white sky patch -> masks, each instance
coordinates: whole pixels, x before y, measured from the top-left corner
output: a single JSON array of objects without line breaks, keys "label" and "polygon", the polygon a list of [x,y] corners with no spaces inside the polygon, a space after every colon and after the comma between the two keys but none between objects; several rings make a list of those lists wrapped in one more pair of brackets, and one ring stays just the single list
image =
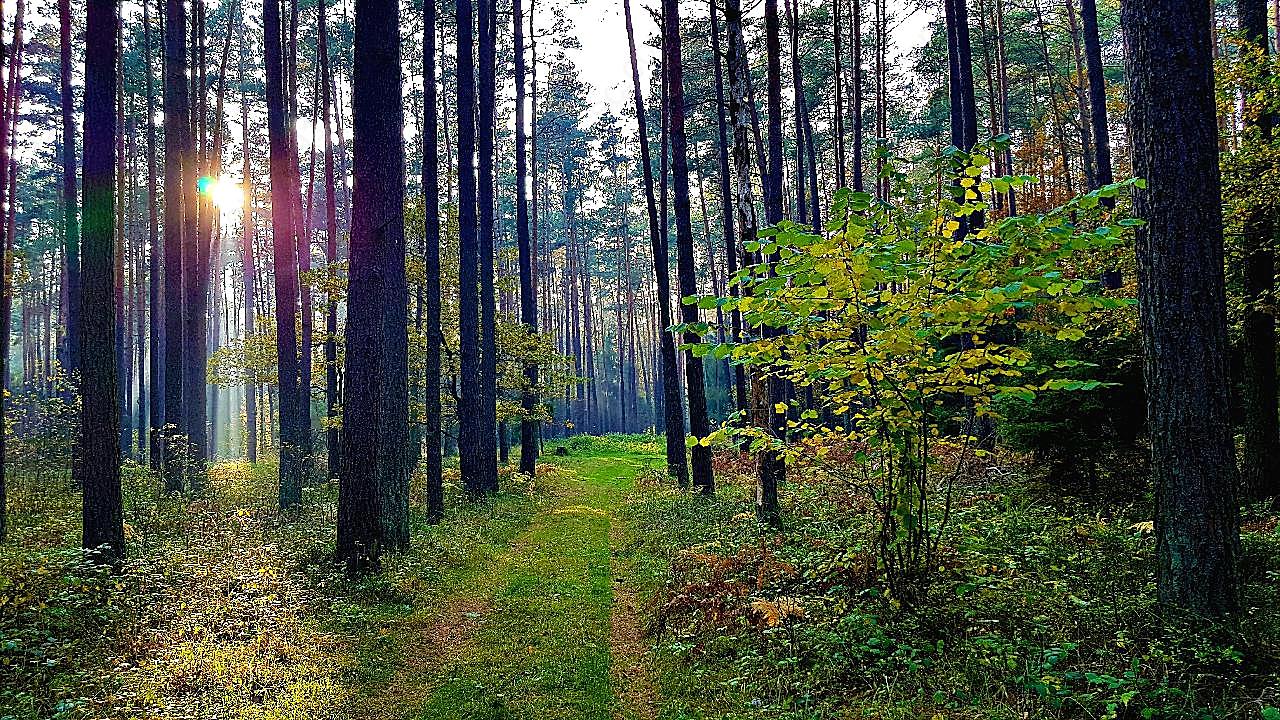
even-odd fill
[{"label": "white sky patch", "polygon": [[[595,116],[601,114],[606,107],[621,115],[620,109],[632,104],[632,80],[622,2],[618,0],[585,0],[566,7],[566,15],[574,24],[582,48],[568,51],[582,79],[595,89],[590,98]],[[900,59],[928,41],[930,25],[938,18],[941,9],[922,3],[891,0],[888,4],[891,19],[890,32],[893,43],[890,61],[901,66]],[[658,50],[647,43],[659,30],[649,9],[658,10],[660,0],[632,0],[632,12],[643,90],[647,93],[650,63],[658,58]],[[682,17],[707,17],[710,3],[700,1],[695,3],[683,2],[681,8]],[[763,3],[758,0],[745,0],[749,16],[760,17],[763,13]],[[864,7],[864,22],[870,23],[871,8]]]}]

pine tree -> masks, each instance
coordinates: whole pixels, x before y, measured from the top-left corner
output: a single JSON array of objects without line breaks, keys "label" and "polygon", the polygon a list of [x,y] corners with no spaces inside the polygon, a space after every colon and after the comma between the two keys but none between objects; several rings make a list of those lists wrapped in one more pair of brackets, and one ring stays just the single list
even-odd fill
[{"label": "pine tree", "polygon": [[116,162],[114,146],[117,127],[116,82],[118,11],[117,0],[88,0],[85,40],[85,129],[83,175],[84,205],[81,315],[82,405],[79,434],[81,451],[83,494],[83,547],[96,552],[101,561],[114,563],[123,558],[125,553],[119,453],[117,442],[119,423],[115,342],[114,261],[116,250]]},{"label": "pine tree", "polygon": [[1212,53],[1211,6],[1194,0],[1128,0],[1122,8],[1134,174],[1146,180],[1147,189],[1135,193],[1135,213],[1147,221],[1136,239],[1140,305],[1156,495],[1157,592],[1161,603],[1212,616],[1238,609],[1236,562],[1239,544],[1239,513],[1236,498],[1236,473],[1228,396],[1226,310],[1223,265],[1223,232]]}]

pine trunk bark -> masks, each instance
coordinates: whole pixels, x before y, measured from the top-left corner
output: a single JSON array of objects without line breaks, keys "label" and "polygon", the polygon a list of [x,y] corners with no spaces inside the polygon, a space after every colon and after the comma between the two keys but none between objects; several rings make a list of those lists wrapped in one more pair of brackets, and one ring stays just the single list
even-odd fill
[{"label": "pine trunk bark", "polygon": [[1223,266],[1223,234],[1212,57],[1212,21],[1210,5],[1193,0],[1128,0],[1122,7],[1134,173],[1149,184],[1135,194],[1135,213],[1147,221],[1136,240],[1140,309],[1156,490],[1157,593],[1161,603],[1212,616],[1235,612],[1239,607],[1235,564],[1239,546],[1239,512],[1228,394],[1226,309]]}]

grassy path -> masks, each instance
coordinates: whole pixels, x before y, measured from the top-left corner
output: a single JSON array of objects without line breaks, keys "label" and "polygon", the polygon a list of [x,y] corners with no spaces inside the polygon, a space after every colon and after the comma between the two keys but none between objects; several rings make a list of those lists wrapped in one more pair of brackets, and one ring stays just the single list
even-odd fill
[{"label": "grassy path", "polygon": [[656,459],[646,455],[593,455],[554,458],[555,463],[569,472],[556,475],[548,489],[551,495],[505,553],[480,570],[427,616],[420,614],[396,629],[403,663],[373,706],[384,708],[370,716],[422,720],[465,718],[479,720],[581,718],[652,718],[651,700],[639,665],[634,601],[616,585],[610,545],[622,537],[612,515],[632,486],[636,474]]}]

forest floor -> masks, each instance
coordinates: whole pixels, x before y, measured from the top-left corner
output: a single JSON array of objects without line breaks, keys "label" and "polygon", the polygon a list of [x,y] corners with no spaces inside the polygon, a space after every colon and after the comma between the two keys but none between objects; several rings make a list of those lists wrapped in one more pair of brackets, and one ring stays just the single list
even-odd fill
[{"label": "forest floor", "polygon": [[652,718],[652,697],[646,694],[641,638],[637,630],[636,605],[613,559],[612,546],[627,534],[615,516],[639,472],[656,460],[655,456],[628,453],[604,456],[595,454],[547,458],[564,472],[555,474],[535,515],[502,553],[450,580],[456,589],[391,625],[378,642],[396,657],[383,682],[370,685],[355,717],[369,720],[460,718]]},{"label": "forest floor", "polygon": [[83,563],[78,552],[78,497],[56,463],[38,461],[20,469],[10,484],[12,535],[0,553],[0,719],[155,717],[374,720],[542,718],[613,718],[643,720],[655,717],[640,604],[616,550],[636,531],[619,517],[639,475],[660,462],[660,448],[650,437],[597,442],[583,438],[567,456],[556,456],[551,442],[534,481],[503,469],[503,492],[483,503],[466,502],[457,488],[457,470],[446,470],[449,506],[445,522],[431,527],[422,516],[420,477],[414,480],[413,547],[405,554],[384,557],[382,572],[354,581],[330,561],[336,496],[332,482],[307,489],[302,507],[283,515],[274,508],[275,465],[232,463],[211,465],[209,486],[199,493],[163,494],[150,474],[131,464],[125,469],[126,531],[130,560],[118,577]]},{"label": "forest floor", "polygon": [[578,437],[548,444],[535,479],[502,470],[502,492],[483,502],[468,502],[459,490],[456,469],[446,470],[447,518],[436,526],[424,521],[421,477],[412,484],[412,547],[385,557],[380,572],[354,580],[332,561],[337,491],[332,481],[307,488],[300,508],[278,511],[274,464],[215,463],[206,489],[186,494],[164,493],[149,472],[128,464],[124,477],[128,562],[119,575],[86,563],[79,548],[79,502],[62,463],[37,452],[10,477],[11,538],[0,546],[0,720],[158,719],[297,720],[737,720],[1126,718],[1280,718],[1280,513],[1246,507],[1241,566],[1246,611],[1236,623],[1219,624],[1161,614],[1155,605],[1150,497],[1141,487],[1120,487],[1112,499],[1082,499],[1048,483],[1015,457],[1002,458],[959,480],[946,542],[928,589],[906,603],[883,588],[877,566],[874,514],[858,489],[827,470],[793,467],[783,488],[783,531],[764,529],[753,519],[752,459],[725,450],[716,455],[717,492],[710,498],[673,489],[662,473],[661,440],[642,436]]}]

